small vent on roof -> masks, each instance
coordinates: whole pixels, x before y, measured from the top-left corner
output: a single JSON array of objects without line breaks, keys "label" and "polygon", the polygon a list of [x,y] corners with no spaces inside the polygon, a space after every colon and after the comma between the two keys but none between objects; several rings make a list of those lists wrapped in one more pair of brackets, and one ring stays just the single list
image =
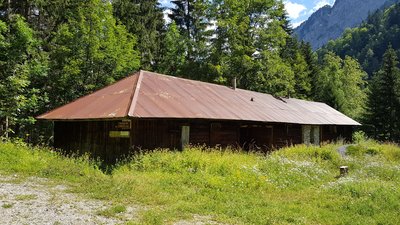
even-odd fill
[{"label": "small vent on roof", "polygon": [[253,97],[249,100],[253,102],[254,102],[254,98]]},{"label": "small vent on roof", "polygon": [[235,90],[237,86],[237,81],[235,76],[232,80],[232,88]]}]

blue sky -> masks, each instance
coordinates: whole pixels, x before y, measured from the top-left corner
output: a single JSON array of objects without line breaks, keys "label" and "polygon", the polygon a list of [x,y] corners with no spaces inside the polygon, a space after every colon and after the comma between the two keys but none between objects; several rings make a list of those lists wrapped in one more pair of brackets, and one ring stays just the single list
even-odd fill
[{"label": "blue sky", "polygon": [[[314,12],[318,9],[326,5],[333,5],[333,4],[335,0],[284,0],[285,6],[290,18],[293,25],[293,27],[297,27],[299,25],[304,21]],[[159,0],[162,5],[167,7],[171,6],[170,1],[171,0]]]}]

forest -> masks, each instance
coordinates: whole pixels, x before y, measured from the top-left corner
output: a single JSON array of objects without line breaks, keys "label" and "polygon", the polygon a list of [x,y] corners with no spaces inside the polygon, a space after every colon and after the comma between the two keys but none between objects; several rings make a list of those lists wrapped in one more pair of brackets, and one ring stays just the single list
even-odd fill
[{"label": "forest", "polygon": [[314,53],[309,43],[300,42],[292,35],[293,31],[282,1],[278,0],[173,0],[171,9],[162,8],[157,0],[114,0],[110,1],[96,0],[56,0],[52,1],[34,0],[0,0],[0,135],[5,138],[16,137],[31,143],[51,143],[51,124],[35,121],[35,116],[80,97],[142,69],[186,78],[227,85],[236,77],[239,88],[267,93],[277,96],[303,99],[324,102],[364,124],[363,128],[368,135],[382,141],[400,141],[400,85],[400,71],[398,61],[400,42],[400,5],[396,5],[372,14],[360,27],[349,30],[339,39],[331,43]]}]

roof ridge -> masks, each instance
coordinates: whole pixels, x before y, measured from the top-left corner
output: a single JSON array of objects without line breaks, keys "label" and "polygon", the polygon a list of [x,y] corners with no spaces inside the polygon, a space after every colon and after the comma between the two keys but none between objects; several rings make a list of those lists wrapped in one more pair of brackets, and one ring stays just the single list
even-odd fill
[{"label": "roof ridge", "polygon": [[256,94],[268,95],[272,97],[277,97],[281,98],[285,100],[291,100],[307,102],[312,103],[319,103],[324,104],[329,106],[329,105],[325,103],[320,101],[316,101],[308,99],[304,99],[296,98],[281,96],[276,96],[270,93],[260,92],[257,91],[240,88],[233,89],[232,87],[226,85],[199,80],[195,80],[183,77],[176,76],[165,74],[149,71],[145,70],[141,70],[140,72],[144,72],[153,75],[157,76],[161,76],[170,78],[184,80],[189,82],[200,83],[207,85],[210,85],[219,87],[223,87],[231,89],[235,91],[239,91],[250,92]]},{"label": "roof ridge", "polygon": [[139,93],[141,85],[141,84],[143,77],[143,70],[140,70],[138,75],[138,79],[136,84],[134,92],[132,94],[130,102],[130,106],[128,107],[126,115],[129,117],[133,117],[133,113],[136,107],[137,101],[138,101]]},{"label": "roof ridge", "polygon": [[[151,75],[160,76],[176,79],[184,80],[189,82],[200,83],[207,85],[217,86],[222,87],[228,88],[234,90],[232,87],[226,85],[215,83],[207,82],[209,81],[196,80],[183,77],[176,76],[165,74],[149,71],[143,70],[141,71],[151,74]],[[250,91],[245,89],[240,88],[236,88],[236,90],[241,90]]]}]

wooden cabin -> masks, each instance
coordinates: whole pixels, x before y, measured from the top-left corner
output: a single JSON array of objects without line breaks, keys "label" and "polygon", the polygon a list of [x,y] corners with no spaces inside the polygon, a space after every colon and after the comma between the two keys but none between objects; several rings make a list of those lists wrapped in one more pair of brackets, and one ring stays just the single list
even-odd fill
[{"label": "wooden cabin", "polygon": [[353,127],[361,124],[323,103],[302,100],[290,98],[281,98],[266,94],[208,83],[174,77],[145,71],[141,71],[113,84],[42,115],[38,119],[54,121],[54,147],[70,152],[90,153],[107,161],[112,161],[122,156],[134,153],[135,151],[161,148],[180,149],[189,144],[193,145],[218,146],[224,147],[229,146],[252,150],[266,151],[284,146],[304,143],[317,145],[322,142],[331,141],[340,138],[350,140]]}]

